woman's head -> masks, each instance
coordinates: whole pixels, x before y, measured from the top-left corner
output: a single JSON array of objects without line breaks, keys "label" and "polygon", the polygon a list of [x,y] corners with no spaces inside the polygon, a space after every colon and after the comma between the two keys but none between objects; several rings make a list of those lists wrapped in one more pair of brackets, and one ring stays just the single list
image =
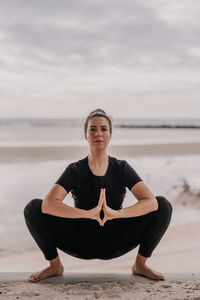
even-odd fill
[{"label": "woman's head", "polygon": [[[100,147],[106,147],[108,144],[112,135],[112,117],[106,114],[104,110],[100,109],[96,109],[91,112],[90,113],[87,117],[84,124],[84,129],[85,137],[88,141],[91,146]],[[98,140],[102,142],[97,142]]]},{"label": "woman's head", "polygon": [[104,110],[100,109],[96,109],[94,110],[88,115],[84,124],[84,131],[86,135],[88,127],[89,120],[90,120],[95,117],[102,117],[106,119],[108,123],[109,127],[110,135],[112,135],[112,117],[107,115]]}]

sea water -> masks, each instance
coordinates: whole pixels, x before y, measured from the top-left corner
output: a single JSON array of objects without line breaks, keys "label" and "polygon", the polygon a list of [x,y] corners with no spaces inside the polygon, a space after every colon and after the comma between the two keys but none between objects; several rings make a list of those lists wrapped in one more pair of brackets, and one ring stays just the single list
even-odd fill
[{"label": "sea water", "polygon": [[[35,141],[39,143],[41,141],[58,141],[62,142],[73,141],[85,141],[84,132],[84,121],[80,119],[65,120],[53,119],[55,120],[39,119],[0,119],[0,147],[2,142],[17,142]],[[183,140],[189,141],[196,139],[200,139],[200,121],[195,119],[193,120],[176,120],[172,119],[160,120],[159,119],[155,120],[126,120],[120,119],[113,122],[113,127],[112,140],[124,140],[137,141],[144,140],[148,141],[155,140],[171,139],[172,141]],[[144,129],[140,126],[146,127]]]}]

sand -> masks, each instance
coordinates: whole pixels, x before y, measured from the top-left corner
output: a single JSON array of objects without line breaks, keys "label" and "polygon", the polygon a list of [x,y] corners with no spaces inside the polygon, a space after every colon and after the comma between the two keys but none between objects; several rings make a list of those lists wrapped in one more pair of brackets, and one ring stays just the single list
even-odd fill
[{"label": "sand", "polygon": [[87,275],[83,277],[80,273],[75,274],[69,273],[61,278],[55,277],[50,278],[39,283],[30,283],[25,281],[22,276],[21,280],[9,282],[0,282],[0,299],[28,299],[28,298],[41,300],[48,299],[85,299],[128,299],[130,300],[135,299],[139,300],[148,299],[177,299],[200,299],[200,274],[198,274],[198,280],[194,280],[194,275],[190,274],[178,275],[168,275],[168,279],[167,282],[159,281],[159,282],[150,280],[136,276],[119,275],[118,277],[112,274],[105,276],[97,274],[96,276]]},{"label": "sand", "polygon": [[[40,140],[39,144],[35,142],[24,142],[21,145],[19,141],[15,145],[7,143],[0,143],[0,163],[10,163],[18,161],[24,162],[27,161],[35,161],[58,160],[70,159],[83,157],[88,154],[88,144],[81,142],[71,142],[65,143],[53,142],[49,142],[42,143]],[[111,141],[108,149],[108,153],[112,155],[117,157],[132,156],[143,156],[141,155],[153,156],[166,155],[164,156],[173,155],[185,155],[200,154],[200,141],[194,141],[189,143],[183,140],[178,142],[166,141],[166,138],[165,141],[155,142],[152,140],[150,143],[138,141],[140,142],[133,141],[132,144],[128,141],[120,141],[120,144],[116,141]]]}]

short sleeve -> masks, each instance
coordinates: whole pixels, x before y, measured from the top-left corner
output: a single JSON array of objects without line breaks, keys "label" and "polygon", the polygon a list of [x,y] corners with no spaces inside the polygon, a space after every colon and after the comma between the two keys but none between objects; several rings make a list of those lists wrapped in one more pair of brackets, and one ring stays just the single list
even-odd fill
[{"label": "short sleeve", "polygon": [[74,187],[76,183],[76,174],[74,169],[72,165],[73,164],[69,164],[61,175],[55,183],[60,185],[69,193]]},{"label": "short sleeve", "polygon": [[130,191],[131,189],[134,185],[140,181],[142,181],[141,177],[140,177],[132,167],[127,161],[124,161],[124,168],[123,172],[124,176],[124,181],[126,188],[127,186]]}]

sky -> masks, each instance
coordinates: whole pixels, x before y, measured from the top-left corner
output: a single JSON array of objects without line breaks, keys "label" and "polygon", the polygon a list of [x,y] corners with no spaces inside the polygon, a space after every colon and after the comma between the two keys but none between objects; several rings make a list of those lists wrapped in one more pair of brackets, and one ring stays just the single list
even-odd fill
[{"label": "sky", "polygon": [[0,118],[82,118],[94,109],[101,108],[115,118],[200,118],[200,0],[108,0],[47,0],[7,0],[0,2]]}]

